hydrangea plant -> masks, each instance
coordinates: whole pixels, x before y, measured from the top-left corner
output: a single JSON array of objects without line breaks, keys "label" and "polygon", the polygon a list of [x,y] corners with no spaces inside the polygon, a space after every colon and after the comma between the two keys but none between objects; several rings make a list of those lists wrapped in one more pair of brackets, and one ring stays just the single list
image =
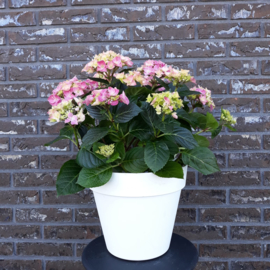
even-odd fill
[{"label": "hydrangea plant", "polygon": [[[113,172],[132,173],[152,172],[160,177],[169,178],[183,178],[183,166],[188,165],[205,175],[217,172],[219,168],[214,154],[208,149],[209,145],[208,136],[216,137],[224,127],[234,130],[235,121],[228,111],[223,109],[218,121],[211,113],[215,106],[211,96],[211,91],[196,84],[196,80],[190,74],[188,70],[178,70],[160,61],[148,60],[142,66],[135,69],[130,58],[108,51],[95,56],[93,60],[84,67],[83,71],[89,74],[89,79],[81,80],[75,78],[60,83],[48,99],[52,107],[48,112],[50,122],[64,122],[65,126],[61,129],[60,134],[56,139],[45,145],[49,145],[60,140],[69,139],[74,143],[78,150],[77,157],[66,162],[60,170],[56,184],[58,195],[72,194],[84,189],[102,186],[110,180]],[[191,84],[195,87],[190,88],[185,84]],[[205,108],[207,113],[201,113]],[[206,133],[206,137],[200,133]]]}]

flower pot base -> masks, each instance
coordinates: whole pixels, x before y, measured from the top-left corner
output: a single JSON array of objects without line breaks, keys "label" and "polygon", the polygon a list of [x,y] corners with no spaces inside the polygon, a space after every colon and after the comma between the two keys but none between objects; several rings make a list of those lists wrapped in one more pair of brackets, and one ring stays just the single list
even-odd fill
[{"label": "flower pot base", "polygon": [[168,251],[164,255],[159,257],[155,259],[144,261],[133,261],[123,260],[116,257],[110,254],[107,249],[103,236],[99,237],[86,246],[83,252],[82,257],[82,262],[86,270],[105,270],[109,269],[126,270],[162,270],[166,269],[175,270],[193,270],[198,262],[198,252],[194,245],[188,240],[178,235],[173,234],[170,246]]}]

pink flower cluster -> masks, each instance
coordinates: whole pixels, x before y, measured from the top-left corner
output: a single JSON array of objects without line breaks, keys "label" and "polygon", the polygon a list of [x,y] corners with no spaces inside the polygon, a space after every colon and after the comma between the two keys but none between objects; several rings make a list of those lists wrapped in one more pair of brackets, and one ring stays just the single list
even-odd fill
[{"label": "pink flower cluster", "polygon": [[211,112],[215,107],[215,105],[211,96],[211,91],[206,88],[203,88],[199,86],[198,87],[194,87],[189,90],[194,91],[196,91],[201,93],[201,95],[192,95],[188,97],[191,99],[198,99],[202,104],[203,105],[210,107]]},{"label": "pink flower cluster", "polygon": [[129,99],[126,97],[125,92],[122,92],[122,94],[118,95],[119,93],[119,89],[110,87],[106,89],[94,90],[93,90],[90,95],[87,96],[84,102],[87,106],[91,104],[91,106],[103,105],[107,104],[112,106],[116,106],[120,102],[124,103],[128,105],[129,103]]},{"label": "pink flower cluster", "polygon": [[[157,77],[164,80],[166,82],[172,82],[175,86],[180,83],[192,82],[196,83],[195,78],[190,75],[188,70],[179,70],[175,69],[171,66],[167,65],[161,61],[147,60],[143,65],[135,71],[131,71],[127,74],[120,73],[113,75],[123,83],[125,83],[129,86],[136,86],[137,82],[143,85],[150,85],[148,86],[158,85],[154,77]],[[162,87],[159,87],[159,91],[166,90]]]},{"label": "pink flower cluster", "polygon": [[75,98],[83,95],[99,87],[99,83],[88,79],[84,81],[78,80],[76,76],[70,80],[65,81],[60,83],[59,84],[56,89],[53,90],[53,94],[48,98],[49,103],[53,106],[55,106],[59,104],[62,100],[62,98],[67,101],[71,100]]},{"label": "pink flower cluster", "polygon": [[[85,66],[82,71],[86,72],[90,74],[96,72],[105,73],[109,73],[108,75],[110,75],[111,71],[115,71],[119,68],[126,66],[130,67],[133,66],[133,63],[129,57],[125,57],[112,51],[107,51],[95,56],[94,59]],[[104,74],[104,78],[106,77],[106,74]]]}]

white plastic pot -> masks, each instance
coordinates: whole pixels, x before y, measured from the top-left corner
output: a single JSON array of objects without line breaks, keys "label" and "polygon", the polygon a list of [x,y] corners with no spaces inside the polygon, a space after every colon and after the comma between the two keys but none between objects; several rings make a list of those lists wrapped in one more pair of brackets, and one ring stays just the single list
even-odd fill
[{"label": "white plastic pot", "polygon": [[169,248],[173,229],[181,191],[185,187],[187,171],[187,167],[184,167],[184,179],[170,178],[161,178],[151,173],[142,173],[138,174],[130,173],[113,173],[112,177],[108,183],[100,187],[92,188],[97,206],[103,232],[107,248],[110,253],[118,258],[136,261],[153,259],[166,253]]}]

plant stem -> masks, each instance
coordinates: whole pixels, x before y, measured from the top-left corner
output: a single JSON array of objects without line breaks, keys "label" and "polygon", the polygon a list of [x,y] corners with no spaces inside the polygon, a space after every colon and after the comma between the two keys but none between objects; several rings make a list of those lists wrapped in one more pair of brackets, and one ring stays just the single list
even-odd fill
[{"label": "plant stem", "polygon": [[75,138],[78,149],[80,149],[80,146],[77,134],[77,131],[75,127],[73,126]]}]

